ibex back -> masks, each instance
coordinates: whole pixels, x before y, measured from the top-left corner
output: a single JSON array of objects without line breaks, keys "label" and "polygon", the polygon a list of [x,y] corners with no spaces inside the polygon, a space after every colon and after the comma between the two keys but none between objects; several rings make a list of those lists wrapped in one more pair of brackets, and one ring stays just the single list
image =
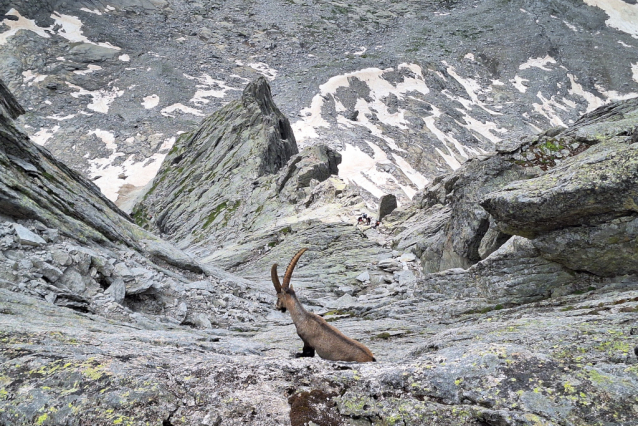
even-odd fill
[{"label": "ibex back", "polygon": [[303,248],[292,259],[285,273],[282,286],[279,280],[277,272],[277,264],[272,265],[271,276],[278,297],[276,307],[283,312],[289,311],[299,336],[305,344],[301,353],[296,354],[296,357],[313,357],[316,353],[322,358],[337,361],[345,361],[368,362],[376,361],[371,351],[363,344],[346,336],[319,316],[313,313],[306,311],[299,301],[290,283],[293,271],[300,257],[307,249]]}]

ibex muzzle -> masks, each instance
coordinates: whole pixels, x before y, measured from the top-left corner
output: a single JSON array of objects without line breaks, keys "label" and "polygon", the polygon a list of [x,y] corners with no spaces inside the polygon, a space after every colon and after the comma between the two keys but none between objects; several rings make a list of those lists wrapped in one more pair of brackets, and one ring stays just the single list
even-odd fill
[{"label": "ibex muzzle", "polygon": [[369,362],[376,361],[371,351],[363,344],[346,336],[319,316],[306,311],[298,300],[294,291],[290,284],[293,271],[300,257],[308,249],[304,248],[299,251],[292,259],[285,273],[282,286],[279,280],[277,272],[277,263],[271,267],[271,277],[278,296],[276,308],[283,312],[289,311],[298,334],[304,343],[303,352],[296,354],[296,357],[313,357],[316,353],[322,358],[337,361]]}]

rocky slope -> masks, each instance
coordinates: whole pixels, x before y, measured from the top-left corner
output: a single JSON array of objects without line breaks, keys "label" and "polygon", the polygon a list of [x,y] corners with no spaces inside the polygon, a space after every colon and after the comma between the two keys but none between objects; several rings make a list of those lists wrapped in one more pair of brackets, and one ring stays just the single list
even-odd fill
[{"label": "rocky slope", "polygon": [[593,0],[555,0],[551,2],[486,0],[433,2],[377,0],[363,4],[336,1],[272,0],[256,2],[241,0],[76,0],[1,0],[0,7],[0,78],[6,80],[28,112],[20,119],[31,136],[74,169],[93,180],[109,198],[124,207],[135,191],[151,180],[179,134],[190,131],[204,117],[240,96],[245,84],[264,74],[271,82],[280,108],[291,120],[301,148],[322,142],[343,154],[341,177],[365,190],[361,193],[372,206],[385,193],[395,193],[403,204],[439,174],[458,168],[461,163],[506,141],[550,127],[571,124],[578,116],[612,100],[634,97],[638,93],[636,4],[629,1]]},{"label": "rocky slope", "polygon": [[[637,340],[638,282],[633,268],[636,165],[634,158],[638,103],[630,100],[594,111],[566,130],[555,129],[535,137],[503,145],[500,152],[472,160],[450,175],[438,178],[416,197],[416,205],[391,213],[380,231],[355,227],[351,215],[365,206],[363,196],[331,174],[339,157],[327,148],[296,151],[262,80],[249,85],[241,99],[208,118],[199,130],[183,136],[169,155],[135,218],[185,248],[184,252],[132,223],[91,184],[32,143],[10,119],[21,111],[3,88],[0,205],[4,206],[1,227],[0,350],[0,424],[96,424],[231,425],[235,424],[352,425],[393,424],[484,425],[635,424],[638,399]],[[303,302],[348,334],[369,346],[380,362],[363,365],[290,357],[301,345],[288,316],[274,311],[274,293],[265,273],[273,262],[286,263],[291,253],[307,242],[315,243],[292,279]],[[241,226],[240,213],[259,219],[258,207],[285,212],[290,230],[273,236],[278,221],[260,229]],[[241,200],[237,208],[214,216],[205,232],[192,232],[216,211],[217,200]],[[214,265],[232,266],[249,280],[218,269]],[[220,174],[219,187],[205,185],[211,172]],[[318,226],[311,217],[317,214],[330,219]],[[227,178],[244,176],[252,177],[239,184]],[[256,155],[251,162],[241,156],[252,150]],[[520,202],[528,214],[515,215]],[[223,153],[234,154],[225,168]]]},{"label": "rocky slope", "polygon": [[[351,293],[359,282],[355,278],[367,264],[391,255],[390,250],[380,246],[373,236],[380,234],[369,227],[354,227],[358,213],[368,210],[362,197],[336,176],[341,158],[339,154],[323,145],[308,147],[299,153],[295,139],[287,119],[274,104],[266,78],[261,78],[247,86],[241,99],[230,103],[209,118],[195,131],[182,135],[166,158],[156,177],[132,213],[138,224],[158,231],[184,249],[197,255],[204,262],[268,283],[270,264],[287,262],[302,246],[310,250],[303,260],[298,277],[316,298],[325,296],[324,287],[336,288],[343,287]],[[311,288],[318,288],[316,295]]]}]

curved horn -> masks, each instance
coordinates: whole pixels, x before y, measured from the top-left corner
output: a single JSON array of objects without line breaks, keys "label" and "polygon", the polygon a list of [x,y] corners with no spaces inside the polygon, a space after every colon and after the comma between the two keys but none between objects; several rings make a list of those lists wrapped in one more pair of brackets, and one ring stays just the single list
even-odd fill
[{"label": "curved horn", "polygon": [[289,288],[290,281],[292,276],[292,273],[299,259],[304,252],[307,251],[307,248],[300,249],[297,253],[292,259],[286,270],[283,280],[283,288],[285,289]]},{"label": "curved horn", "polygon": [[271,269],[271,277],[272,281],[277,293],[280,293],[282,289],[281,286],[278,276],[277,269],[278,264],[274,263]]}]

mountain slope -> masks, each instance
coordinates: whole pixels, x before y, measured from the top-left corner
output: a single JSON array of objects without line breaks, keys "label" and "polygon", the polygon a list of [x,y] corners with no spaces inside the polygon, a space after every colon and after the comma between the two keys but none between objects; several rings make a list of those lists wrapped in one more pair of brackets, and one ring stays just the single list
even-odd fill
[{"label": "mountain slope", "polygon": [[323,142],[343,154],[342,178],[361,187],[371,207],[383,193],[395,193],[403,204],[438,175],[456,168],[470,157],[493,150],[502,142],[550,127],[570,125],[580,115],[608,102],[638,95],[635,15],[638,5],[611,0],[534,2],[530,0],[469,2],[376,1],[362,5],[328,1],[267,0],[256,3],[242,0],[69,2],[45,0],[27,2],[2,1],[0,11],[7,14],[0,29],[0,76],[14,89],[29,112],[21,119],[32,137],[70,165],[93,180],[110,199],[122,205],[152,178],[177,137],[226,103],[240,97],[243,85],[263,74],[272,83],[279,107],[290,118],[300,147]]}]

